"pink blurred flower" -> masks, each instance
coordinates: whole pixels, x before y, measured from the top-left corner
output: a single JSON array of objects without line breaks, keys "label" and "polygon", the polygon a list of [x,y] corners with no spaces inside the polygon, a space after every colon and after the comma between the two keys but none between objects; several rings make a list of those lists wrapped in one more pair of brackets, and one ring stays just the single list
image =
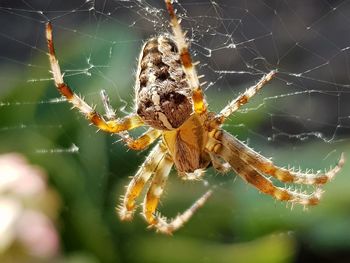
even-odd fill
[{"label": "pink blurred flower", "polygon": [[16,222],[19,217],[21,213],[21,206],[17,201],[10,198],[2,197],[0,197],[0,253],[6,250],[11,244],[15,239],[15,236]]},{"label": "pink blurred flower", "polygon": [[54,218],[50,218],[45,211],[45,207],[54,207],[58,209],[59,199],[47,185],[45,174],[42,169],[36,166],[30,165],[23,156],[15,153],[0,155],[0,262],[1,260],[1,255],[5,255],[7,250],[20,243],[20,248],[24,249],[25,254],[40,258],[45,258],[49,259],[57,256],[60,249],[60,243],[59,236],[53,222]]},{"label": "pink blurred flower", "polygon": [[45,175],[43,171],[37,167],[28,164],[25,158],[20,155],[15,153],[0,155],[0,193],[10,192],[22,196],[32,196],[40,193],[45,190],[46,184],[45,179]]},{"label": "pink blurred flower", "polygon": [[26,247],[27,247],[29,252],[35,256],[48,258],[57,255],[59,248],[59,238],[56,230],[53,224],[50,219],[46,216],[39,212],[33,211],[24,211],[19,219],[18,219],[16,228],[17,232],[17,237],[20,242]]}]

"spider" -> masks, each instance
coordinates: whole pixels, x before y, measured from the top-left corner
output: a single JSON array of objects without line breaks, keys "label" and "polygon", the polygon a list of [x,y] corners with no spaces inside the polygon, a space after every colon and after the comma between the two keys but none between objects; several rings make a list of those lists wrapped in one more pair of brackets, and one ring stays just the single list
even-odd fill
[{"label": "spider", "polygon": [[[108,133],[120,135],[127,146],[135,150],[143,150],[158,139],[160,140],[154,147],[129,184],[117,210],[121,220],[131,220],[136,207],[136,200],[149,180],[150,185],[144,199],[142,213],[148,224],[159,232],[170,234],[184,225],[212,194],[212,189],[208,190],[185,211],[170,221],[156,210],[171,169],[174,165],[180,178],[187,180],[197,180],[203,177],[205,169],[211,165],[220,172],[224,173],[231,170],[262,192],[272,196],[278,200],[301,204],[305,206],[318,204],[322,193],[320,186],[331,180],[341,169],[345,161],[344,154],[341,154],[340,160],[334,168],[324,173],[318,172],[314,174],[278,167],[269,160],[252,149],[221,128],[227,118],[245,104],[266,84],[278,73],[275,69],[263,76],[257,83],[233,100],[217,114],[209,112],[195,67],[197,63],[193,63],[186,40],[173,6],[171,0],[165,0],[165,5],[170,17],[170,23],[173,34],[154,37],[145,42],[139,56],[135,88],[135,113],[121,118],[117,117],[109,102],[107,94],[102,90],[101,95],[106,114],[103,116],[90,106],[65,83],[56,57],[52,35],[52,26],[49,21],[46,25],[46,33],[49,59],[54,82],[59,92],[93,124],[99,129]],[[282,182],[317,186],[314,192],[307,194],[276,186],[265,175],[274,177]],[[142,126],[148,126],[149,130],[134,140],[127,131]]]}]

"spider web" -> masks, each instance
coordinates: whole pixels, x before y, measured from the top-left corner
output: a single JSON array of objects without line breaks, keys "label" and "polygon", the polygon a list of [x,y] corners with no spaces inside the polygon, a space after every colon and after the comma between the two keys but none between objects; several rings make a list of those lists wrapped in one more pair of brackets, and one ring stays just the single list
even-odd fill
[{"label": "spider web", "polygon": [[[66,253],[80,249],[91,249],[91,237],[96,240],[100,253],[101,262],[118,262],[112,256],[120,251],[131,251],[130,255],[122,257],[123,262],[137,262],[143,248],[152,254],[149,262],[153,262],[154,247],[161,252],[161,245],[175,240],[157,243],[149,239],[141,244],[133,241],[150,232],[143,231],[145,224],[140,225],[141,232],[131,230],[136,224],[119,224],[114,211],[117,192],[123,195],[124,186],[144,159],[148,152],[127,151],[117,136],[108,136],[87,125],[86,120],[58,95],[50,73],[45,36],[45,22],[52,21],[55,47],[65,80],[75,91],[103,113],[100,91],[105,88],[119,117],[134,112],[133,91],[137,61],[141,46],[149,37],[164,33],[172,33],[163,1],[119,0],[74,0],[70,1],[50,0],[0,0],[0,152],[16,151],[24,153],[45,169],[67,205],[62,213]],[[343,151],[348,152],[350,129],[350,0],[207,0],[197,1],[179,0],[174,4],[191,45],[190,50],[194,61],[201,61],[197,68],[202,82],[210,110],[218,112],[229,102],[271,70],[278,70],[276,77],[225,123],[224,128],[267,157],[272,156],[277,165],[325,170],[334,164]],[[192,225],[179,234],[193,233],[199,237],[206,235],[204,250],[200,245],[200,256],[204,255],[208,241],[222,238],[228,250],[227,241],[246,241],[268,233],[293,232],[302,229],[298,234],[307,245],[303,248],[299,241],[298,247],[307,250],[316,243],[348,248],[349,243],[347,210],[349,197],[349,183],[345,174],[329,184],[323,206],[314,213],[299,215],[297,211],[290,212],[282,202],[278,202],[283,209],[273,206],[271,197],[258,196],[256,189],[247,187],[239,180],[233,185],[231,176],[216,176],[212,169],[203,184],[180,184],[175,176],[171,177],[168,190],[177,197],[172,200],[165,194],[164,200],[173,202],[172,206],[162,206],[160,210],[168,216],[181,211],[210,186],[218,190],[204,209],[191,219]],[[247,247],[240,246],[232,252],[239,256],[241,251],[253,254]],[[187,204],[182,207],[176,206],[181,197]],[[295,190],[310,192],[315,189],[305,187]],[[203,231],[210,221],[212,232]],[[269,253],[275,254],[278,240]],[[168,253],[182,253],[172,247]],[[205,220],[199,214],[208,211]],[[242,187],[241,191],[234,191],[232,187]],[[181,254],[192,254],[192,249]],[[213,256],[221,255],[221,250]]]},{"label": "spider web", "polygon": [[[350,98],[350,73],[349,62],[350,42],[350,1],[267,1],[206,1],[181,1],[175,5],[191,45],[191,53],[200,63],[197,68],[200,75],[204,73],[207,83],[203,85],[211,110],[217,111],[272,69],[278,69],[278,76],[225,124],[225,128],[262,150],[273,146],[290,147],[296,157],[300,145],[316,142],[324,146],[319,158],[334,153],[339,145],[348,142],[350,130],[350,106],[347,102]],[[138,53],[142,44],[148,37],[161,33],[170,33],[167,14],[162,1],[128,1],[124,0],[86,1],[28,1],[24,0],[4,1],[0,2],[0,18],[3,26],[0,30],[0,63],[1,67],[0,116],[12,116],[1,123],[0,130],[4,137],[13,132],[22,133],[30,132],[44,135],[58,129],[68,129],[60,116],[69,113],[73,121],[77,121],[77,114],[66,111],[66,103],[54,90],[47,59],[44,32],[44,23],[49,20],[53,23],[57,53],[66,80],[76,92],[81,94],[90,102],[102,110],[99,94],[101,89],[106,89],[121,116],[133,111],[132,90]],[[60,148],[43,145],[31,145],[30,150],[38,154],[79,153],[79,141],[71,136],[71,143]]]}]

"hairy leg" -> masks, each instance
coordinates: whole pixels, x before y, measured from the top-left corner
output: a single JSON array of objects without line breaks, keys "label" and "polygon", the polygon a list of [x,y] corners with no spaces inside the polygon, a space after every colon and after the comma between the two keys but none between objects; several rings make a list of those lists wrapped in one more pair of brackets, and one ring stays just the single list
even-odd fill
[{"label": "hairy leg", "polygon": [[285,183],[295,183],[313,185],[321,185],[326,183],[332,179],[341,169],[345,163],[345,159],[344,154],[341,154],[341,157],[338,163],[335,167],[328,171],[323,173],[319,172],[315,174],[302,172],[296,172],[292,170],[276,166],[273,162],[266,158],[238,140],[233,136],[227,132],[223,130],[214,130],[209,134],[214,138],[219,141],[233,153],[241,159],[246,163],[253,167],[260,172],[274,177]]},{"label": "hairy leg", "polygon": [[[151,144],[157,139],[158,139],[161,134],[161,131],[153,128],[149,128],[146,132],[137,138],[136,139],[132,138],[128,132],[129,131],[123,131],[119,133],[118,134],[129,148],[135,150],[142,150],[149,146]],[[110,101],[108,96],[105,90],[101,90],[101,97],[105,111],[107,120],[112,121],[116,121],[116,116],[115,111],[110,104]]]},{"label": "hairy leg", "polygon": [[64,81],[58,61],[56,57],[55,52],[52,34],[52,27],[51,23],[46,23],[46,34],[47,42],[49,53],[49,59],[55,85],[62,96],[63,96],[88,119],[91,123],[95,125],[101,130],[111,133],[118,133],[122,131],[129,130],[143,125],[143,122],[138,115],[133,115],[127,116],[121,119],[115,120],[107,121],[92,107],[88,104],[80,97],[76,94],[73,91]]},{"label": "hairy leg", "polygon": [[212,122],[215,128],[216,127],[224,123],[227,118],[236,111],[243,105],[249,102],[250,98],[251,98],[264,86],[274,77],[277,72],[275,70],[271,71],[262,77],[258,83],[254,85],[247,89],[244,93],[240,95],[234,100],[229,103],[225,108],[220,111],[220,113],[215,116]]},{"label": "hairy leg", "polygon": [[195,213],[198,209],[204,205],[211,195],[213,190],[209,190],[205,193],[198,199],[193,203],[191,207],[190,207],[181,214],[178,215],[173,219],[169,221],[166,217],[162,217],[161,215],[158,215],[157,219],[157,223],[153,226],[155,227],[157,231],[162,232],[160,233],[170,234],[175,231],[182,227]]},{"label": "hairy leg", "polygon": [[211,161],[214,168],[216,170],[221,173],[227,173],[232,170],[232,169],[229,163],[225,162],[222,161],[219,157],[212,153],[208,154],[210,155]]},{"label": "hairy leg", "polygon": [[235,172],[247,182],[254,186],[262,192],[271,196],[278,200],[291,202],[292,203],[298,203],[306,206],[311,205],[317,205],[320,199],[323,192],[319,187],[313,193],[309,194],[305,194],[300,192],[294,191],[280,187],[275,186],[270,180],[261,174],[250,165],[242,160],[237,155],[224,145],[217,141],[210,138],[208,145],[208,150],[215,154],[219,156],[229,163]]},{"label": "hairy leg", "polygon": [[153,175],[159,164],[166,154],[166,150],[164,146],[159,142],[152,150],[131,181],[128,186],[125,194],[123,198],[122,203],[118,206],[117,210],[119,215],[122,220],[131,220],[136,207],[135,202],[136,199],[140,194],[145,185],[152,175]]},{"label": "hairy leg", "polygon": [[155,216],[155,212],[159,202],[161,196],[164,190],[165,185],[172,167],[173,163],[169,155],[164,155],[157,168],[154,173],[154,177],[153,178],[150,186],[145,198],[143,205],[143,214],[146,220],[150,225],[154,225],[157,221],[157,219]]},{"label": "hairy leg", "polygon": [[193,172],[191,173],[179,173],[179,175],[181,179],[186,181],[186,180],[190,181],[195,180],[201,180],[205,174],[205,169],[198,169]]},{"label": "hairy leg", "polygon": [[166,234],[170,234],[183,226],[193,215],[207,200],[210,196],[212,192],[211,190],[208,191],[202,196],[189,208],[186,211],[179,215],[174,219],[169,221],[166,217],[163,217],[160,213],[156,211],[167,180],[173,163],[170,157],[166,156],[161,160],[158,166],[147,194],[144,201],[143,206],[143,214],[146,220],[150,225],[150,227],[154,227],[158,231]]},{"label": "hairy leg", "polygon": [[170,23],[172,27],[174,38],[175,41],[179,50],[180,57],[184,71],[191,87],[192,91],[192,96],[194,111],[199,114],[206,112],[207,108],[206,101],[205,103],[204,95],[200,86],[199,80],[196,69],[189,52],[188,46],[185,39],[185,35],[181,28],[179,19],[177,17],[171,0],[165,0],[166,7],[170,16]]}]

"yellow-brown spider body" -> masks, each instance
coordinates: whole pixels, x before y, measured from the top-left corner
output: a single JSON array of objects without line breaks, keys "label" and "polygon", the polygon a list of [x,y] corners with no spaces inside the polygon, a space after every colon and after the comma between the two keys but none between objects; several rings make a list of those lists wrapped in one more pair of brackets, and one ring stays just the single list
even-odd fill
[{"label": "yellow-brown spider body", "polygon": [[[151,38],[143,47],[140,54],[135,87],[135,96],[136,112],[119,119],[110,105],[108,95],[102,90],[101,95],[106,114],[102,116],[79,96],[64,82],[53,44],[51,23],[46,24],[46,33],[51,70],[56,87],[60,93],[92,123],[105,132],[119,135],[130,149],[143,150],[161,137],[135,175],[129,184],[118,210],[121,220],[131,220],[136,208],[136,200],[148,182],[150,182],[142,207],[142,213],[148,224],[160,232],[169,234],[183,226],[206,201],[212,193],[210,189],[196,201],[191,207],[171,221],[159,214],[157,208],[170,172],[174,164],[182,180],[197,180],[204,176],[204,169],[211,165],[218,171],[223,173],[231,170],[262,192],[279,200],[301,204],[305,206],[318,204],[322,194],[321,186],[331,180],[341,169],[345,161],[343,153],[336,167],[323,173],[319,172],[314,174],[276,166],[273,162],[252,149],[221,128],[227,118],[245,104],[278,73],[273,70],[264,75],[256,84],[250,87],[216,114],[209,112],[195,67],[192,61],[184,35],[170,0],[164,0],[169,14],[173,35]],[[275,186],[267,176],[271,176],[284,183],[311,185],[316,186],[316,190],[309,194]],[[127,131],[144,125],[149,126],[148,130],[142,135],[134,140]]]},{"label": "yellow-brown spider body", "polygon": [[144,44],[140,54],[138,69],[136,76],[135,96],[138,116],[147,124],[153,128],[164,131],[162,137],[176,168],[180,175],[184,173],[192,173],[197,170],[206,168],[210,162],[210,157],[205,151],[205,147],[208,140],[208,132],[203,124],[207,121],[207,113],[201,115],[193,112],[193,106],[191,98],[191,89],[181,64],[180,56],[175,42],[168,36],[161,35],[150,39]]},{"label": "yellow-brown spider body", "polygon": [[176,168],[180,175],[184,173],[192,173],[199,169],[204,169],[210,164],[210,158],[205,149],[209,138],[205,123],[207,115],[200,115],[194,112],[179,128],[171,131],[167,131],[163,133],[163,140],[167,147]]}]

